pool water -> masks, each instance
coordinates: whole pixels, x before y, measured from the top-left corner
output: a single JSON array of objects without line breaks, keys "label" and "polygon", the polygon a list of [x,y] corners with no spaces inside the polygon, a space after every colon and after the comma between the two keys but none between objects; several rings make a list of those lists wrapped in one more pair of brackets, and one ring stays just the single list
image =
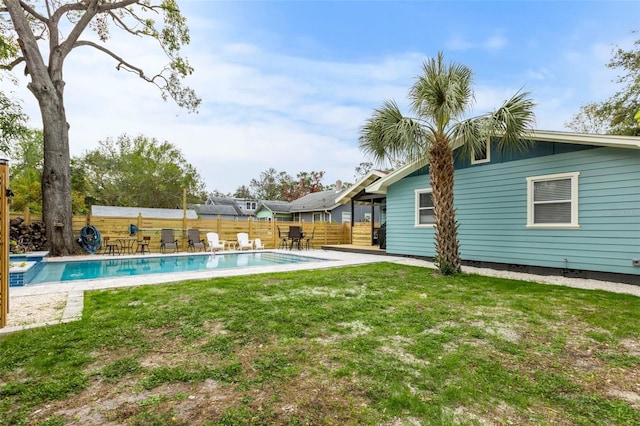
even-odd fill
[{"label": "pool water", "polygon": [[323,260],[321,259],[282,253],[266,252],[257,252],[222,254],[212,255],[208,253],[178,256],[149,256],[133,258],[121,258],[56,262],[40,262],[44,265],[39,271],[27,284],[107,278],[144,275],[149,274],[198,271],[217,269],[241,268],[259,266],[270,266],[280,264],[293,264]]}]

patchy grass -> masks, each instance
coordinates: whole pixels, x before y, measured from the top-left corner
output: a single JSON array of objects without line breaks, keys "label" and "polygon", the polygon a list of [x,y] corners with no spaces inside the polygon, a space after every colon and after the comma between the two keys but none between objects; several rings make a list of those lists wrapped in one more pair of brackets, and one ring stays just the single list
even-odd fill
[{"label": "patchy grass", "polygon": [[12,334],[0,339],[0,424],[25,425],[101,424],[164,425],[374,424],[378,425],[453,424],[640,424],[640,300],[634,296],[567,288],[479,276],[440,277],[423,268],[385,264],[325,270],[237,277],[87,293],[82,321]]}]

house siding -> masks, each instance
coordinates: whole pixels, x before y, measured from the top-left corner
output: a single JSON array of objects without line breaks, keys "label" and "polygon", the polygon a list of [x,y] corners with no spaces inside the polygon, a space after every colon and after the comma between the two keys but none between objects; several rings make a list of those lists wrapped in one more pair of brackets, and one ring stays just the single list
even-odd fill
[{"label": "house siding", "polygon": [[[640,275],[640,268],[632,266],[632,259],[640,257],[640,151],[631,149],[596,148],[578,150],[498,163],[485,163],[456,170],[454,191],[461,248],[461,257],[465,260]],[[579,171],[578,188],[578,217],[579,229],[527,229],[527,177]],[[429,187],[428,175],[412,175],[390,186],[387,193],[387,253],[431,257],[435,255],[432,228],[415,228],[414,190]]]}]

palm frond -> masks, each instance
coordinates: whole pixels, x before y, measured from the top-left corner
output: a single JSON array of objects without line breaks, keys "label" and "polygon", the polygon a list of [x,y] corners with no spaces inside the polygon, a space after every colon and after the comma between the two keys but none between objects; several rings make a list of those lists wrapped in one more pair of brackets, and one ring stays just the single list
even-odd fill
[{"label": "palm frond", "polygon": [[475,117],[461,121],[454,126],[451,131],[450,137],[452,148],[460,150],[461,154],[465,156],[470,155],[476,150],[482,149],[486,140],[488,133],[484,126],[485,119],[480,117]]},{"label": "palm frond", "polygon": [[427,60],[423,65],[423,72],[412,87],[409,94],[412,110],[420,117],[426,117],[432,121],[438,132],[445,132],[451,121],[459,118],[470,108],[474,101],[474,94],[472,88],[473,71],[465,65],[454,63],[448,65],[444,64],[444,53],[439,52],[438,57]]},{"label": "palm frond", "polygon": [[382,107],[375,109],[372,115],[361,128],[359,139],[360,147],[363,152],[374,160],[381,163],[385,160],[390,160],[394,162],[402,162],[414,160],[425,155],[428,145],[428,134],[419,121],[403,116],[397,104],[393,101],[386,101]]},{"label": "palm frond", "polygon": [[510,99],[494,112],[488,115],[485,123],[488,130],[492,135],[498,138],[498,149],[513,148],[522,150],[528,146],[530,142],[532,131],[535,125],[535,116],[534,111],[535,103],[529,98],[530,92],[518,92]]}]

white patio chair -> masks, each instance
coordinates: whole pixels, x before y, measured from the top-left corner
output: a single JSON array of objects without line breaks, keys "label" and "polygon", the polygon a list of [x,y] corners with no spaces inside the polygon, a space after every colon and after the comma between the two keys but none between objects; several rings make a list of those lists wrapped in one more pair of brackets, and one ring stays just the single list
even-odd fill
[{"label": "white patio chair", "polygon": [[254,245],[256,250],[264,250],[265,248],[264,244],[262,243],[260,238],[255,238],[254,241]]},{"label": "white patio chair", "polygon": [[208,247],[209,251],[222,250],[224,250],[225,242],[227,241],[223,240],[219,240],[219,236],[217,233],[213,232],[209,232],[208,234],[207,232]]},{"label": "white patio chair", "polygon": [[239,250],[249,249],[253,249],[253,240],[249,240],[248,235],[247,233],[237,233],[238,249]]}]

